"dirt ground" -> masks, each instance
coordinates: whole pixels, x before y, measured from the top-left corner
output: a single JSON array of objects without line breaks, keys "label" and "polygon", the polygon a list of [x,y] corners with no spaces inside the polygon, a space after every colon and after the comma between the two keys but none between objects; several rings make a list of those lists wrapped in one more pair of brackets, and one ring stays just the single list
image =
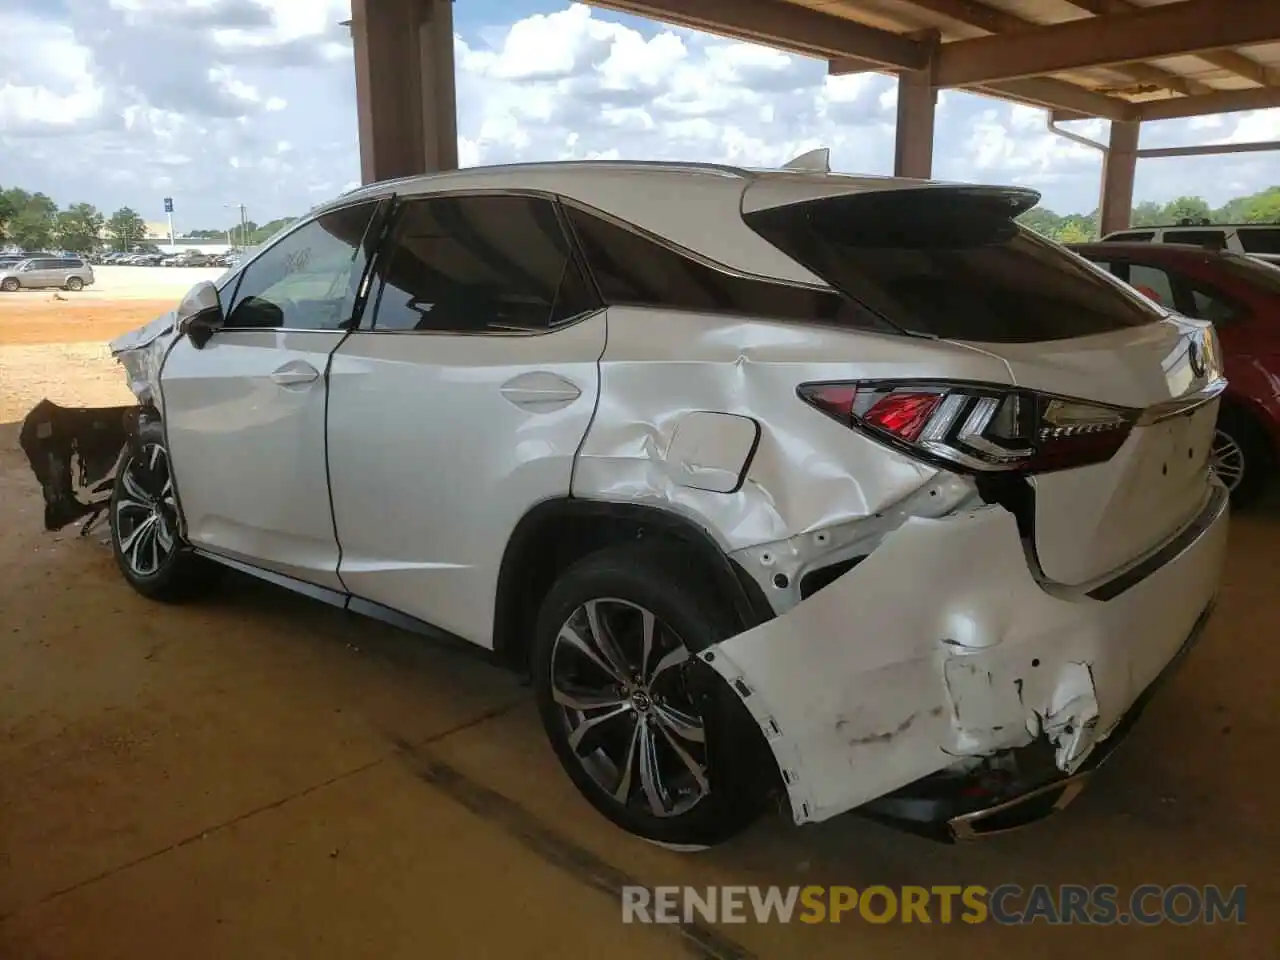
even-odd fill
[{"label": "dirt ground", "polygon": [[[1069,960],[1100,951],[1111,957],[1271,958],[1280,939],[1280,818],[1276,817],[1280,608],[1280,503],[1235,518],[1221,606],[1205,638],[1086,793],[1061,816],[1019,833],[954,848],[897,833],[854,816],[800,829],[772,816],[728,846],[698,856],[672,853],[623,836],[577,797],[542,738],[528,692],[515,678],[472,657],[256,583],[233,578],[211,599],[180,608],[148,604],[125,587],[99,539],[42,532],[40,496],[17,446],[16,422],[40,396],[87,404],[128,400],[100,342],[170,306],[154,297],[123,305],[17,303],[0,297],[0,920],[0,958],[273,958],[568,957],[878,957],[923,960],[1020,955]],[[1114,884],[1125,892],[1142,883],[1248,885],[1246,925],[1085,928],[954,923],[781,925],[622,926],[618,889],[630,883],[807,885]]]}]

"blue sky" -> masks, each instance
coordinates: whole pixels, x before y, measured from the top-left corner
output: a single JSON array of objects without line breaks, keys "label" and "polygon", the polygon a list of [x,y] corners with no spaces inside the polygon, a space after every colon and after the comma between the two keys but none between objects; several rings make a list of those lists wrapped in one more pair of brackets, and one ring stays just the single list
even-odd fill
[{"label": "blue sky", "polygon": [[[6,43],[0,46],[0,184],[44,190],[62,203],[85,200],[109,211],[127,203],[151,220],[162,220],[162,197],[174,196],[179,228],[219,227],[235,218],[227,204],[245,203],[257,222],[302,211],[359,179],[350,38],[337,24],[350,14],[348,0],[5,0]],[[879,74],[829,79],[822,63],[558,0],[455,0],[460,153],[464,165],[515,160],[605,157],[705,160],[774,166],[813,146],[831,146],[834,167],[847,171],[888,174],[892,166],[895,83]],[[1100,155],[1046,132],[1041,111],[953,91],[942,92],[937,119],[935,175],[947,179],[1022,184],[1042,191],[1045,204],[1060,212],[1087,211],[1096,206]],[[1273,153],[1141,162],[1136,199],[1164,200],[1195,193],[1215,203],[1280,182],[1280,157]],[[1280,138],[1280,110],[1146,125],[1143,146]],[[1075,125],[1080,133],[1105,140],[1102,121]]]}]

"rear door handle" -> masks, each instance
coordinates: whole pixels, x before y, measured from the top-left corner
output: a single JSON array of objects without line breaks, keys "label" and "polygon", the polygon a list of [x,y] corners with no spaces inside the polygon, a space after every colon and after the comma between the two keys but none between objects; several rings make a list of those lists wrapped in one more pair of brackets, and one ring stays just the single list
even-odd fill
[{"label": "rear door handle", "polygon": [[273,382],[281,386],[301,386],[313,382],[319,378],[320,372],[310,364],[303,361],[290,361],[276,370],[270,375]]},{"label": "rear door handle", "polygon": [[501,385],[500,391],[504,398],[516,406],[531,412],[548,413],[564,408],[579,398],[582,392],[578,386],[565,378],[547,371],[534,371],[519,375]]}]

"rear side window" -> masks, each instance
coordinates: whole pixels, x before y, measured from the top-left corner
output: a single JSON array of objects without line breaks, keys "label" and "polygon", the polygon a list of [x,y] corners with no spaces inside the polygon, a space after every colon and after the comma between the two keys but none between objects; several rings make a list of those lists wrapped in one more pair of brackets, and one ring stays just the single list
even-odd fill
[{"label": "rear side window", "polygon": [[1103,240],[1106,242],[1148,242],[1154,239],[1155,234],[1154,231],[1132,231],[1110,235]]},{"label": "rear side window", "polygon": [[1221,230],[1166,230],[1163,234],[1163,242],[1170,244],[1185,245],[1204,247],[1212,249],[1219,249],[1225,246],[1225,232]]},{"label": "rear side window", "polygon": [[1127,277],[1122,277],[1147,297],[1169,309],[1176,309],[1176,302],[1172,278],[1164,269],[1148,265],[1135,263],[1129,265]]},{"label": "rear side window", "polygon": [[1280,228],[1250,228],[1238,230],[1238,236],[1244,251],[1251,254],[1267,254],[1280,255]]},{"label": "rear side window", "polygon": [[701,261],[693,255],[581,209],[565,207],[601,296],[606,304],[640,306],[830,324],[897,333],[892,326],[835,291],[794,286],[761,278],[740,276]]},{"label": "rear side window", "polygon": [[986,188],[925,188],[878,191],[824,198],[745,214],[745,219],[756,232],[839,289],[900,328],[919,335],[988,342],[1029,342],[1072,338],[1149,324],[1163,315],[1058,246],[1019,226],[1013,219],[1034,202],[1035,194]]},{"label": "rear side window", "polygon": [[389,247],[379,266],[380,285],[373,330],[466,333],[544,331],[599,306],[579,268],[553,202],[543,198],[508,196],[450,196],[406,201],[397,219]]}]

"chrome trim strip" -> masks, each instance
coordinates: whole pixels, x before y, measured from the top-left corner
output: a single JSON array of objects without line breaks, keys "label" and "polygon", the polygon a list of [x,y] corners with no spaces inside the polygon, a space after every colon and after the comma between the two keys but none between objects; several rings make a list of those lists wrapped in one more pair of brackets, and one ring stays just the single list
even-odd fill
[{"label": "chrome trim strip", "polygon": [[1226,378],[1219,376],[1193,392],[1181,396],[1146,408],[1139,416],[1135,422],[1137,426],[1147,426],[1188,414],[1218,398],[1227,388],[1228,382]]},{"label": "chrome trim strip", "polygon": [[1228,510],[1231,493],[1216,479],[1211,481],[1210,488],[1200,512],[1176,534],[1144,556],[1138,558],[1120,571],[1107,574],[1097,580],[1074,586],[1054,581],[1047,576],[1040,565],[1033,541],[1023,538],[1023,550],[1032,576],[1044,591],[1058,599],[1073,601],[1087,599],[1105,601],[1113,599],[1147,578],[1192,548],[1206,532],[1214,526]]}]

